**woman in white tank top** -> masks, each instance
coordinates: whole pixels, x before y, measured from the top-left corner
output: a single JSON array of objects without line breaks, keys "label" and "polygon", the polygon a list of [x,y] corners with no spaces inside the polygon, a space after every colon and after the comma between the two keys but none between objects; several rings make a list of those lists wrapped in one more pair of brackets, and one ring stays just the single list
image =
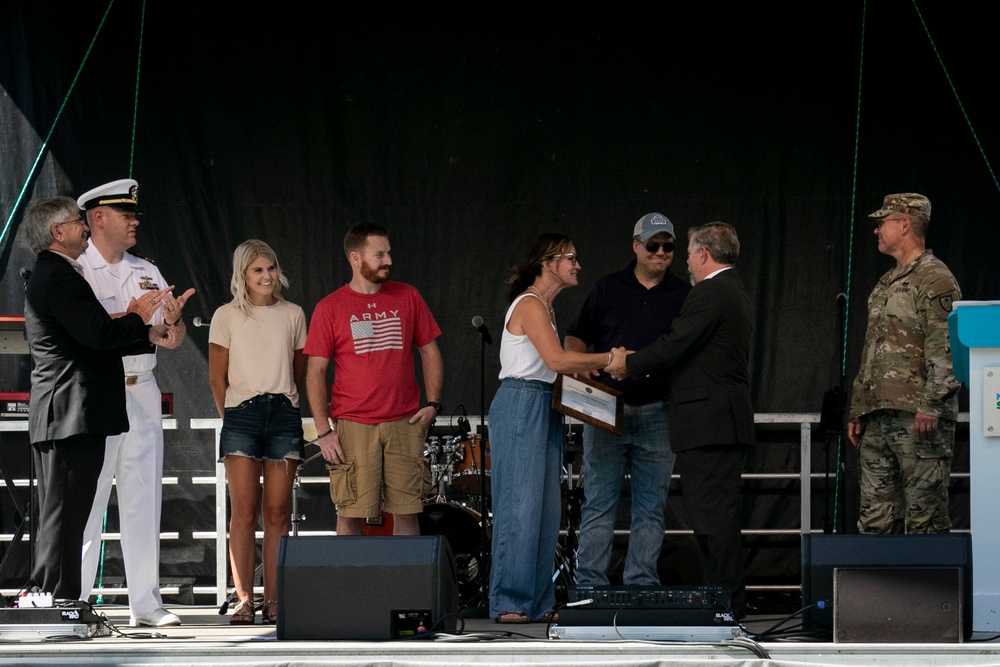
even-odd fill
[{"label": "woman in white tank top", "polygon": [[[578,373],[606,367],[612,360],[612,353],[591,354],[567,351],[559,343],[552,301],[563,289],[577,285],[577,275],[581,268],[571,239],[563,234],[542,234],[528,251],[526,263],[514,268],[508,287],[509,306],[501,339],[501,384],[489,412],[494,520],[493,539],[493,561],[490,583],[490,615],[500,623],[523,623],[550,620],[555,599],[552,573],[560,519],[560,477],[562,461],[563,431],[561,416],[550,408],[552,387],[558,373]],[[624,349],[616,349],[613,355],[624,354]]]}]

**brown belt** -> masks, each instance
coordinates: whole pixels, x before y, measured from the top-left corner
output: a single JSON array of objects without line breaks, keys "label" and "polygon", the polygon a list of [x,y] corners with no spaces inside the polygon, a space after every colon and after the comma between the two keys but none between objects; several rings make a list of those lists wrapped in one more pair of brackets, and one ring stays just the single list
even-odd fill
[{"label": "brown belt", "polygon": [[124,379],[125,387],[133,386],[152,378],[152,371],[146,371],[144,372],[139,372],[131,374],[125,374]]}]

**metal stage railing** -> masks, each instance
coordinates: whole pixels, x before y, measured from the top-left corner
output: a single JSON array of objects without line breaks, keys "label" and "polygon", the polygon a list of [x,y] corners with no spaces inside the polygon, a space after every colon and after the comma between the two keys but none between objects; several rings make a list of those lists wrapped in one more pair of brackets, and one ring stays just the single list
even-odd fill
[{"label": "metal stage railing", "polygon": [[[800,469],[796,471],[744,473],[744,480],[798,480],[799,506],[799,527],[756,529],[744,529],[746,535],[799,535],[814,532],[812,524],[812,490],[814,480],[821,480],[825,474],[812,471],[812,457],[814,430],[820,419],[819,413],[757,413],[754,422],[771,430],[794,429],[798,431]],[[215,475],[193,475],[190,479],[192,485],[214,486],[215,508],[215,525],[202,530],[191,530],[192,540],[214,540],[216,549],[214,585],[193,587],[193,593],[197,595],[214,595],[220,605],[227,597],[228,570],[226,516],[227,493],[224,468],[221,463],[216,463]],[[191,430],[214,430],[216,450],[223,420],[217,418],[205,419],[190,419]],[[0,420],[0,432],[27,431],[27,420]],[[127,593],[127,587],[94,588],[94,594],[118,595]],[[328,484],[327,476],[307,476],[300,479],[302,485]],[[300,535],[335,535],[333,530],[299,530]],[[164,419],[164,428],[169,431],[177,429],[177,419]],[[163,532],[160,540],[180,540],[178,532]],[[164,485],[177,485],[180,481],[178,476],[163,477]],[[178,593],[177,586],[166,586],[160,589],[167,595]],[[26,488],[30,482],[26,479],[15,479],[15,486]],[[105,540],[120,540],[119,533],[104,533]],[[968,478],[968,472],[956,472],[951,476],[956,479]],[[479,426],[479,418],[470,417],[469,422],[474,430]],[[12,534],[0,534],[0,542],[10,542]],[[312,419],[303,419],[307,432],[312,429]],[[968,413],[960,413],[959,421],[968,423]],[[691,531],[668,530],[666,534],[685,534]],[[5,595],[16,594],[16,590],[1,590]],[[618,530],[615,534],[627,534],[628,530]],[[767,588],[796,588],[781,586]],[[258,540],[263,534],[258,531]]]}]

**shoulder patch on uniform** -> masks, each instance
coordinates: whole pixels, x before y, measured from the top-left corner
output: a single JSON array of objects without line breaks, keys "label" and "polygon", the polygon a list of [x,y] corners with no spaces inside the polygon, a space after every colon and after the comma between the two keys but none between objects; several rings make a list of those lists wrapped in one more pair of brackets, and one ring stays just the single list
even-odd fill
[{"label": "shoulder patch on uniform", "polygon": [[130,250],[125,251],[131,255],[137,258],[148,262],[155,265],[157,263],[152,258],[146,257],[133,252]]}]

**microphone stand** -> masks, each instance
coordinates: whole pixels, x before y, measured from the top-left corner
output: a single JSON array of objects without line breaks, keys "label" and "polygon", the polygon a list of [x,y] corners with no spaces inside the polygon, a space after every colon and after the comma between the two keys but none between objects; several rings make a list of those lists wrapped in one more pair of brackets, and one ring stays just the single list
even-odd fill
[{"label": "microphone stand", "polygon": [[[838,515],[838,508],[840,497],[840,484],[844,468],[842,460],[842,445],[845,438],[846,378],[841,371],[837,385],[824,393],[819,429],[824,435],[824,488],[823,530],[826,534],[843,532],[843,510],[847,508],[842,505],[840,518]],[[846,296],[842,293],[837,296],[838,323],[837,336],[842,332],[847,318],[846,307]],[[835,471],[831,471],[831,444],[836,441]],[[831,472],[833,476],[834,489],[831,489]]]}]

